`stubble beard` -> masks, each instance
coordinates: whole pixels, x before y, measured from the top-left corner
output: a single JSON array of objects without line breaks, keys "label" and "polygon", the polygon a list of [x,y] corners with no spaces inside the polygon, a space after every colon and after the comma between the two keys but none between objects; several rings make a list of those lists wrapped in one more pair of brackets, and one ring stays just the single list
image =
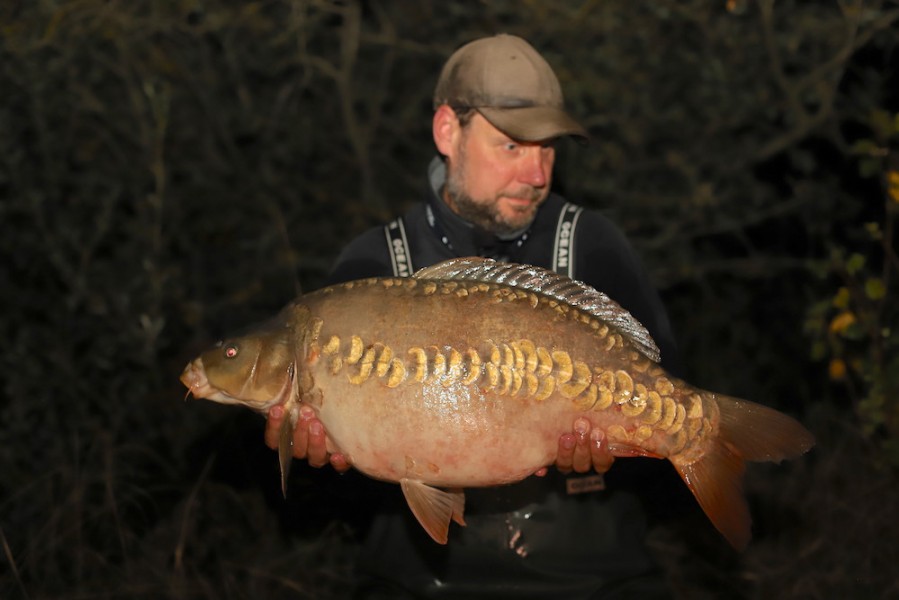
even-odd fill
[{"label": "stubble beard", "polygon": [[461,218],[495,235],[502,237],[520,234],[533,222],[542,194],[541,190],[532,187],[516,192],[515,197],[532,199],[532,203],[519,209],[515,209],[513,215],[502,215],[498,206],[502,193],[489,200],[475,200],[465,191],[466,173],[465,169],[466,157],[464,149],[460,151],[458,165],[447,165],[447,174],[444,193],[451,209]]}]

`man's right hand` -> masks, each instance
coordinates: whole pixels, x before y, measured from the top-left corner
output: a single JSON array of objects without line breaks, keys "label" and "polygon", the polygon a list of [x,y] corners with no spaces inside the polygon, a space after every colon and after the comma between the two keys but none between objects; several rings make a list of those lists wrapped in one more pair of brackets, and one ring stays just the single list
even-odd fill
[{"label": "man's right hand", "polygon": [[[293,433],[293,458],[307,459],[309,464],[314,467],[321,467],[329,463],[340,473],[347,471],[351,466],[346,456],[339,452],[330,452],[330,443],[323,425],[309,406],[302,406]],[[277,450],[279,442],[279,434],[283,419],[287,418],[286,414],[282,405],[277,405],[269,409],[264,436],[266,445],[273,449]]]},{"label": "man's right hand", "polygon": [[614,457],[610,450],[603,430],[597,427],[592,427],[590,421],[580,416],[574,421],[572,433],[565,433],[560,438],[556,466],[563,473],[574,471],[578,473],[586,473],[592,469],[601,474],[605,473],[613,465]]}]

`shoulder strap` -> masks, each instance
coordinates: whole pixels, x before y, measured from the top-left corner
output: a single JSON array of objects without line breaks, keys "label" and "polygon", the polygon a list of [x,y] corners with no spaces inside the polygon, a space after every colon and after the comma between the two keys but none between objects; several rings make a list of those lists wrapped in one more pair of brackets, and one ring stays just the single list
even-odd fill
[{"label": "shoulder strap", "polygon": [[567,201],[560,212],[556,232],[552,260],[552,270],[573,279],[575,271],[574,258],[574,235],[579,218],[584,209]]},{"label": "shoulder strap", "polygon": [[402,217],[398,217],[384,227],[388,251],[391,257],[392,268],[395,276],[408,277],[413,273],[413,268],[409,246]]}]

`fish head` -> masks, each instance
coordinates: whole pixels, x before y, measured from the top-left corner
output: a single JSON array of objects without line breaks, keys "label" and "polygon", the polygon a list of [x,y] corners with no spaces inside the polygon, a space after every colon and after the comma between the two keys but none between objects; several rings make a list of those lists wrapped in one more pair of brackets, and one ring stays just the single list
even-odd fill
[{"label": "fish head", "polygon": [[292,342],[291,328],[281,320],[276,321],[244,334],[221,340],[187,365],[181,376],[181,380],[195,397],[226,404],[241,404],[262,412],[274,405],[285,401],[292,392],[296,365],[295,346]]}]

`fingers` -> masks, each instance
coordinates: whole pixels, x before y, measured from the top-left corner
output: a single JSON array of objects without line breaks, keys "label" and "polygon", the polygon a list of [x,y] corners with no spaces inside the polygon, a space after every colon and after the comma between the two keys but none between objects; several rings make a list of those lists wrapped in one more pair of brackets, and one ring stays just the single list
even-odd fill
[{"label": "fingers", "polygon": [[591,466],[591,454],[587,436],[590,426],[590,422],[582,417],[575,420],[572,433],[565,433],[560,436],[556,465],[561,472],[567,473],[573,470],[580,473],[588,471]]},{"label": "fingers", "polygon": [[599,428],[591,428],[590,422],[584,418],[577,418],[573,425],[573,432],[560,435],[556,466],[563,473],[574,471],[578,473],[585,473],[594,468],[599,474],[607,471],[612,465],[614,458],[610,452],[603,430]]},{"label": "fingers", "polygon": [[573,467],[574,450],[576,445],[576,436],[572,433],[565,433],[560,436],[559,445],[556,462],[556,467],[563,473],[567,473],[571,471]]},{"label": "fingers", "polygon": [[339,473],[343,473],[350,469],[351,465],[347,457],[341,453],[335,453],[330,455],[330,463],[335,470]]},{"label": "fingers", "polygon": [[264,440],[266,445],[270,448],[276,450],[278,447],[280,427],[284,417],[284,411],[282,405],[277,405],[268,410],[266,425],[264,433]]},{"label": "fingers", "polygon": [[[316,418],[314,410],[307,406],[302,406],[293,433],[292,455],[298,459],[307,459],[310,465],[314,467],[320,467],[330,463],[335,465],[336,470],[343,472],[350,468],[350,462],[341,454],[332,455],[328,452],[326,434],[322,423]],[[276,405],[269,410],[264,434],[264,439],[267,446],[273,449],[278,449],[280,429],[284,420],[287,416],[282,405]]]},{"label": "fingers", "polygon": [[575,419],[574,428],[576,443],[573,454],[572,465],[575,472],[582,473],[589,471],[592,465],[591,458],[590,446],[588,442],[588,433],[590,429],[590,423],[587,419],[581,418]]},{"label": "fingers", "polygon": [[604,432],[598,428],[593,428],[590,434],[590,447],[591,461],[594,469],[599,473],[605,473],[612,465],[614,461],[614,457],[610,451],[608,445]]},{"label": "fingers", "polygon": [[329,463],[329,456],[326,447],[326,438],[324,428],[320,421],[314,416],[314,412],[310,409],[307,414],[301,413],[299,421],[294,433],[294,457],[304,458],[297,453],[300,448],[299,440],[305,440],[305,456],[312,467],[320,467]]}]

